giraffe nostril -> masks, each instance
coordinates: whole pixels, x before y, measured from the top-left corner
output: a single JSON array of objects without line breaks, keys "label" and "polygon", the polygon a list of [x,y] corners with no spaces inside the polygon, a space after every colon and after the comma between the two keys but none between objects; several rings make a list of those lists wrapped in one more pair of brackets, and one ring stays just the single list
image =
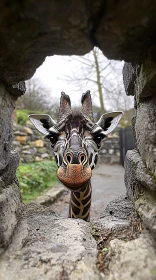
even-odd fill
[{"label": "giraffe nostril", "polygon": [[83,162],[85,158],[84,156],[81,156],[80,159],[81,162]]},{"label": "giraffe nostril", "polygon": [[67,153],[66,158],[67,163],[71,163],[72,161],[72,157],[69,153],[68,155]]},{"label": "giraffe nostril", "polygon": [[80,153],[78,156],[76,153],[72,153],[74,154],[68,152],[65,157],[64,160],[65,164],[83,164],[83,166],[86,162],[86,155],[84,153]]},{"label": "giraffe nostril", "polygon": [[79,157],[79,161],[80,163],[84,163],[86,160],[86,155],[85,154],[81,154]]}]

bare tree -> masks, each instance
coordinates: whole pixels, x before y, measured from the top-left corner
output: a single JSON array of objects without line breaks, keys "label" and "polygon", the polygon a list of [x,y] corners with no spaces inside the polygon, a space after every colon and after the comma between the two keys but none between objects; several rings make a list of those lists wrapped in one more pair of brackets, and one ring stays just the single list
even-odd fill
[{"label": "bare tree", "polygon": [[79,91],[91,89],[94,97],[98,98],[100,105],[100,113],[104,113],[108,107],[110,111],[111,110],[126,110],[132,107],[133,102],[131,98],[127,97],[124,91],[124,88],[122,80],[122,66],[123,66],[122,62],[112,61],[114,60],[108,60],[96,46],[90,53],[84,56],[76,56],[66,57],[65,60],[68,60],[73,66],[70,75],[62,77],[61,79],[66,80],[69,84],[73,83]]},{"label": "bare tree", "polygon": [[40,80],[36,78],[32,78],[32,79],[26,81],[26,92],[23,96],[19,98],[16,105],[17,105],[17,108],[27,109],[30,111],[39,111],[43,112],[48,113],[54,116],[58,114],[58,109],[59,105],[56,99],[51,97],[50,90],[42,84]]}]

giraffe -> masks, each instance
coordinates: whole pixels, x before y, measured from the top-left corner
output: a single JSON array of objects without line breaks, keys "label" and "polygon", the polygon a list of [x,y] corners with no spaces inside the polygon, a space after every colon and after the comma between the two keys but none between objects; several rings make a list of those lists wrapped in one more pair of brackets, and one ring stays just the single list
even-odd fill
[{"label": "giraffe", "polygon": [[98,159],[98,153],[101,146],[102,142],[108,134],[114,130],[118,123],[123,113],[121,112],[115,112],[102,115],[97,123],[94,122],[92,110],[92,103],[90,91],[86,91],[82,96],[81,100],[82,106],[81,110],[77,111],[72,111],[70,97],[63,92],[61,94],[59,113],[59,116],[57,122],[52,119],[49,115],[45,114],[38,115],[34,114],[29,115],[29,119],[38,130],[50,141],[58,168],[57,173],[58,179],[71,191],[69,209],[69,218],[80,218],[86,221],[90,221],[90,213],[92,190],[91,181],[92,171],[96,166]]}]

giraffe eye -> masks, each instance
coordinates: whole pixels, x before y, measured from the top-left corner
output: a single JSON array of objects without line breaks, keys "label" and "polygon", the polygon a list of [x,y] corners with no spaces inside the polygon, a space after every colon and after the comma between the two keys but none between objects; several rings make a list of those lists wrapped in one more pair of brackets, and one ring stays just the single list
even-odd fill
[{"label": "giraffe eye", "polygon": [[104,136],[105,135],[99,135],[94,137],[94,141],[95,141],[98,147],[100,147],[101,141],[103,140]]},{"label": "giraffe eye", "polygon": [[51,145],[53,148],[56,143],[57,141],[58,140],[56,136],[50,135],[47,137],[50,141],[51,143]]},{"label": "giraffe eye", "polygon": [[102,139],[102,137],[100,136],[96,136],[94,139],[97,144],[100,144]]},{"label": "giraffe eye", "polygon": [[57,138],[53,136],[51,136],[50,139],[51,143],[55,143],[57,140]]}]

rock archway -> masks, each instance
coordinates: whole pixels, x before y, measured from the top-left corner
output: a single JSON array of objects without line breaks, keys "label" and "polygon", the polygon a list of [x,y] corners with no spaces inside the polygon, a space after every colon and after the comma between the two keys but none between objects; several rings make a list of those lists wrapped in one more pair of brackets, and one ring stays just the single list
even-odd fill
[{"label": "rock archway", "polygon": [[[43,61],[47,55],[63,54],[70,55],[74,54],[82,55],[90,51],[94,46],[98,46],[109,59],[122,59],[126,61],[123,71],[124,82],[126,94],[135,96],[135,105],[136,113],[133,118],[132,125],[136,140],[137,148],[127,154],[125,165],[125,180],[128,197],[132,200],[135,208],[141,218],[143,225],[148,231],[148,238],[143,235],[138,244],[146,244],[146,260],[141,260],[145,266],[145,278],[139,278],[137,273],[135,279],[154,279],[154,269],[156,265],[153,261],[155,254],[155,249],[151,239],[156,237],[156,129],[156,96],[155,92],[156,86],[156,39],[156,2],[151,0],[138,2],[133,0],[123,1],[109,1],[105,0],[95,1],[80,0],[76,1],[69,0],[65,1],[50,0],[42,1],[12,1],[2,1],[0,12],[0,104],[0,242],[0,251],[2,255],[9,245],[8,251],[2,257],[0,272],[2,279],[19,279],[17,275],[22,266],[21,279],[30,279],[28,271],[32,274],[32,279],[100,279],[100,275],[95,266],[96,252],[94,241],[89,231],[89,226],[81,222],[69,220],[61,221],[47,210],[31,206],[23,206],[20,195],[16,175],[16,170],[19,159],[17,154],[11,150],[13,134],[11,118],[16,99],[25,92],[25,85],[24,81],[32,76],[36,69]],[[68,235],[64,234],[55,247],[55,238],[61,229],[61,223]],[[124,279],[125,271],[111,274],[107,279]],[[8,278],[8,262],[13,259],[12,278]],[[116,263],[116,269],[119,269],[124,258],[124,248],[119,259]],[[65,243],[68,248],[68,257],[65,262],[61,256],[66,253]],[[81,242],[79,247],[76,242],[75,228]],[[134,272],[132,263],[129,269],[129,273],[126,279],[131,279],[129,275]],[[53,259],[56,250],[58,265]],[[70,235],[73,239],[71,247],[71,241],[66,242]],[[90,242],[84,240],[86,232],[88,232],[87,238]],[[134,250],[139,246],[134,240]],[[54,242],[49,243],[52,234]],[[54,277],[50,275],[53,270]],[[46,250],[51,253],[45,254]],[[40,242],[41,247],[37,246]],[[78,252],[75,256],[74,251]],[[15,250],[16,254],[12,255]],[[76,275],[80,274],[80,278]]]}]

